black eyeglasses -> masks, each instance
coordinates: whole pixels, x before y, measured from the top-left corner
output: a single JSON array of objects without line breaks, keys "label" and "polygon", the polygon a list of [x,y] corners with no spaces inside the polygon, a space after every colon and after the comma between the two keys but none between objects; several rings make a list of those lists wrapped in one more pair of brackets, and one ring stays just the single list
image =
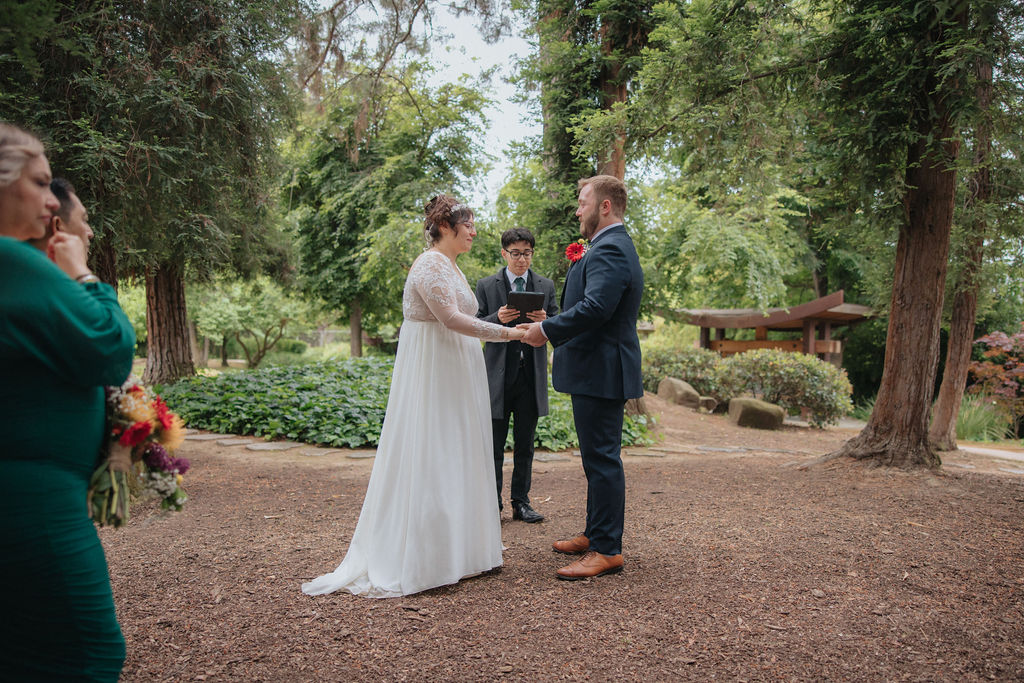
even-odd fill
[{"label": "black eyeglasses", "polygon": [[514,259],[525,258],[530,258],[534,254],[533,250],[525,250],[521,251],[517,250],[506,250],[510,257]]}]

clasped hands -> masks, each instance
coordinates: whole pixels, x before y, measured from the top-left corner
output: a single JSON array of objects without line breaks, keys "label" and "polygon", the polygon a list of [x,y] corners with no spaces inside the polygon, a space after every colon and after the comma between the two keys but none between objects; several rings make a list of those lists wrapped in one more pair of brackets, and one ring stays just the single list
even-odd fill
[{"label": "clasped hands", "polygon": [[[541,347],[548,341],[541,330],[540,322],[548,318],[545,309],[539,309],[524,314],[533,322],[527,323],[522,323],[516,326],[516,330],[522,330],[522,336],[516,335],[512,338],[517,339],[532,346]],[[502,323],[508,323],[518,318],[521,312],[506,305],[499,308],[497,314],[498,320]]]}]

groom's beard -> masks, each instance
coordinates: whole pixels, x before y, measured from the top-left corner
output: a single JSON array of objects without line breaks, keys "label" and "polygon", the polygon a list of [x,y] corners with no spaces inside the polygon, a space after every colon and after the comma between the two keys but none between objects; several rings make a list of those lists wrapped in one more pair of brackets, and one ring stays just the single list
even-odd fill
[{"label": "groom's beard", "polygon": [[596,232],[600,216],[599,211],[599,205],[594,207],[590,213],[583,216],[581,222],[581,233],[584,239],[589,240]]}]

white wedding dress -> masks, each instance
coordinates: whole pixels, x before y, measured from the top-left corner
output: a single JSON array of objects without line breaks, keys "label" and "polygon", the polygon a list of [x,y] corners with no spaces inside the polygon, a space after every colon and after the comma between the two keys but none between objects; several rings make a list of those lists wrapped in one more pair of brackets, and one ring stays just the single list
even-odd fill
[{"label": "white wedding dress", "polygon": [[510,328],[477,320],[478,302],[460,269],[444,254],[429,250],[415,259],[404,288],[402,324],[388,403],[375,460],[360,516],[344,559],[336,570],[302,585],[304,593],[318,595],[341,590],[368,597],[397,597],[452,583],[502,565],[502,549],[492,454],[491,420],[486,371],[479,339],[506,342]]}]

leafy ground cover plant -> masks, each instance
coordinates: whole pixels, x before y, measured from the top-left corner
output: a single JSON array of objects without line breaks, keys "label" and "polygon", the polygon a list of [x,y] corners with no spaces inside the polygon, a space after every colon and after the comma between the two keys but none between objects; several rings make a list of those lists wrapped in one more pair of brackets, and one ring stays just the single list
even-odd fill
[{"label": "leafy ground cover plant", "polygon": [[321,362],[304,365],[271,367],[257,370],[186,379],[164,389],[164,400],[176,410],[191,427],[226,433],[278,438],[342,447],[356,447],[376,443],[383,422],[394,359],[374,357]]},{"label": "leafy ground cover plant", "polygon": [[[225,433],[277,438],[341,447],[376,446],[385,414],[393,366],[393,357],[372,356],[327,361],[295,366],[268,367],[256,370],[190,378],[161,389],[164,399],[191,427]],[[568,396],[550,391],[550,415],[539,420],[535,445],[548,450],[562,450],[578,446],[572,416],[571,402]],[[646,418],[627,416],[623,430],[623,445],[639,445],[651,442]]]},{"label": "leafy ground cover plant", "polygon": [[781,406],[791,412],[803,409],[809,411],[809,422],[814,426],[820,427],[837,422],[839,418],[853,410],[851,399],[852,388],[844,371],[812,355],[785,352],[773,349],[758,349],[726,357],[718,365],[715,372],[721,394],[725,399],[747,394]]}]

